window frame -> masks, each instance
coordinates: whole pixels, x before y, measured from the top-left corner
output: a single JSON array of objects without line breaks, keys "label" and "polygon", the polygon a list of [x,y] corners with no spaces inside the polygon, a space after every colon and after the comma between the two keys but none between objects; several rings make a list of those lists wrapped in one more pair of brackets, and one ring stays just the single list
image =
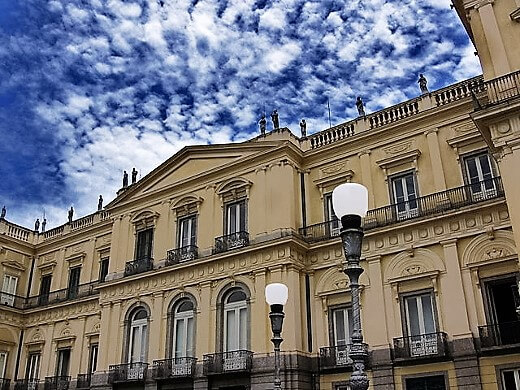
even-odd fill
[{"label": "window frame", "polygon": [[[129,310],[126,325],[126,340],[124,352],[124,363],[136,363],[141,362],[146,363],[148,358],[150,322],[150,311],[145,305],[139,305]],[[141,360],[133,360],[134,342],[134,328],[139,329],[140,340],[139,345],[141,352],[139,358]],[[146,313],[146,318],[134,320],[137,313],[142,310]],[[144,339],[144,351],[142,343]]]},{"label": "window frame", "polygon": [[[176,248],[178,249],[191,246],[197,246],[198,220],[198,214],[194,213],[192,214],[184,215],[177,218],[177,231]],[[183,234],[183,224],[187,221],[191,221],[190,226],[189,245],[183,245],[182,240],[183,242],[182,232]]]},{"label": "window frame", "polygon": [[438,377],[442,376],[444,379],[444,384],[445,390],[449,390],[450,389],[449,382],[449,378],[446,371],[441,371],[437,372],[426,372],[414,374],[404,375],[402,377],[402,382],[403,390],[408,390],[407,387],[407,383],[406,383],[408,379],[417,379],[431,377]]},{"label": "window frame", "polygon": [[[154,240],[154,236],[155,230],[153,226],[150,226],[136,231],[135,237],[135,241],[134,260],[137,261],[144,261],[153,259]],[[140,245],[140,236],[149,232],[150,236],[150,241],[148,253],[147,253],[140,257],[139,251]]]},{"label": "window frame", "polygon": [[[69,270],[68,280],[67,287],[67,293],[68,297],[73,298],[77,296],[78,295],[81,277],[81,265],[79,266],[70,267]],[[74,274],[77,272],[77,275]]]},{"label": "window frame", "polygon": [[[418,198],[420,198],[419,185],[417,178],[417,174],[415,169],[411,169],[393,174],[387,177],[389,187],[390,205],[394,205],[394,211],[396,214],[398,219],[407,219],[404,217],[411,215],[415,213],[420,214],[420,207],[419,203]],[[395,181],[401,179],[406,186],[406,182],[405,177],[411,176],[413,180],[416,208],[410,208],[408,204],[412,201],[408,199],[409,195],[407,189],[403,187],[403,193],[407,199],[402,202],[398,202],[396,196],[394,184]],[[403,202],[405,206],[405,210],[399,212],[398,205]]]},{"label": "window frame", "polygon": [[[248,232],[248,205],[247,198],[244,197],[224,203],[224,228],[223,226],[224,235],[227,236],[239,233],[240,232]],[[230,207],[234,206],[238,206],[238,211],[236,219],[238,218],[238,225],[240,225],[242,219],[240,213],[240,205],[242,204],[244,205],[243,209],[244,215],[244,224],[243,229],[239,226],[238,230],[231,232],[230,225]]]},{"label": "window frame", "polygon": [[[9,354],[8,351],[2,351],[4,350],[0,351],[0,357],[4,356],[3,357],[3,364],[0,364],[0,378],[6,378],[7,365],[8,361]],[[1,363],[1,359],[0,361]]]},{"label": "window frame", "polygon": [[95,343],[91,343],[89,346],[89,357],[87,371],[88,369],[88,374],[93,374],[97,369],[97,365],[99,354],[99,344],[100,343],[96,342]]},{"label": "window frame", "polygon": [[41,355],[41,351],[34,352],[29,352],[27,358],[25,376],[25,380],[30,381],[39,380],[40,370]]},{"label": "window frame", "polygon": [[[99,274],[98,278],[99,282],[103,282],[106,281],[106,277],[108,276],[110,263],[110,258],[109,256],[105,256],[100,259]],[[105,271],[104,264],[106,264],[106,273],[103,271]],[[104,277],[103,278],[103,273],[105,273]]]},{"label": "window frame", "polygon": [[[56,359],[55,376],[58,377],[66,377],[70,375],[70,366],[71,360],[72,350],[69,346],[65,348],[60,348],[57,350]],[[66,362],[66,366],[65,375],[63,372],[64,365],[63,365],[65,358],[64,360],[65,353],[69,353],[68,354]]]},{"label": "window frame", "polygon": [[[19,278],[20,277],[6,273],[5,272],[2,284],[2,289],[0,293],[0,304],[3,305],[14,306],[14,302],[18,286]],[[11,287],[14,283],[14,288]]]},{"label": "window frame", "polygon": [[[170,330],[170,340],[168,348],[169,350],[169,358],[194,357],[196,356],[196,306],[193,299],[190,297],[181,297],[176,299],[171,307],[170,316],[171,321],[169,326]],[[187,341],[191,337],[191,349],[188,349],[188,343],[185,343],[183,350],[184,350],[183,355],[177,356],[177,324],[180,320],[183,323]],[[185,302],[189,302],[193,305],[191,310],[178,313],[178,308]],[[191,335],[189,331],[189,319],[192,319]]]},{"label": "window frame", "polygon": [[[239,290],[245,294],[246,322],[245,320],[246,327],[245,332],[246,344],[244,348],[246,350],[250,350],[251,336],[251,304],[250,299],[251,296],[248,288],[240,282],[230,287],[225,288],[219,293],[217,307],[218,311],[219,311],[217,327],[217,352],[229,352],[227,349],[227,338],[226,309],[230,308],[230,306],[226,305],[226,301],[233,292]],[[232,303],[236,305],[236,302]],[[240,346],[240,339],[239,344]]]},{"label": "window frame", "polygon": [[347,340],[348,340],[347,344],[350,344],[352,327],[353,326],[352,319],[352,304],[342,304],[340,305],[334,305],[328,307],[329,325],[328,323],[329,329],[329,347],[335,347],[339,346],[336,338],[335,329],[335,317],[334,313],[339,310],[346,310],[348,318],[347,320],[349,325],[348,328],[348,332],[349,334]]},{"label": "window frame", "polygon": [[423,295],[430,295],[431,301],[432,302],[433,320],[435,324],[435,333],[439,333],[440,329],[439,318],[435,296],[435,291],[430,288],[429,289],[425,289],[408,292],[399,294],[401,318],[402,331],[404,337],[412,337],[409,331],[409,320],[407,312],[406,304],[405,300],[409,298],[422,296]]},{"label": "window frame", "polygon": [[492,297],[489,290],[489,287],[494,284],[501,284],[501,282],[505,284],[509,280],[513,281],[514,285],[518,286],[519,282],[517,275],[514,273],[509,273],[501,275],[483,278],[479,280],[480,283],[483,288],[481,288],[482,292],[482,296],[486,321],[486,325],[498,325],[498,321],[497,317],[496,310],[492,302]]}]

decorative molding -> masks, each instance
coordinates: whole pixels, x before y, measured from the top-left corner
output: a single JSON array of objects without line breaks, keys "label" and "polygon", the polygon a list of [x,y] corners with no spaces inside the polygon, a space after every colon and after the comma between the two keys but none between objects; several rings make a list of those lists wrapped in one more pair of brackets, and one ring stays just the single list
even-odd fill
[{"label": "decorative molding", "polygon": [[24,272],[26,271],[26,267],[23,265],[13,260],[6,260],[1,262],[2,266],[9,269],[15,270],[18,272]]},{"label": "decorative molding", "polygon": [[323,199],[323,195],[337,185],[347,182],[351,182],[351,181],[355,173],[351,170],[346,170],[348,171],[341,172],[337,174],[332,176],[324,177],[314,180],[313,182],[318,188]]},{"label": "decorative molding", "polygon": [[391,282],[402,281],[411,278],[422,277],[426,276],[429,277],[433,274],[437,274],[441,272],[445,272],[445,266],[443,260],[436,254],[430,250],[422,248],[413,249],[413,256],[411,256],[409,251],[402,252],[392,258],[386,267],[383,274],[384,280],[391,283]]},{"label": "decorative molding", "polygon": [[493,236],[483,233],[472,239],[463,252],[462,257],[462,261],[463,267],[477,267],[482,265],[491,264],[500,261],[510,260],[512,257],[517,256],[517,251],[514,240],[512,231],[499,230],[493,232]]},{"label": "decorative molding", "polygon": [[520,23],[520,7],[517,8],[517,9],[512,12],[511,11],[510,17],[512,20]]},{"label": "decorative molding", "polygon": [[384,170],[386,175],[388,169],[394,167],[404,164],[408,163],[412,163],[415,169],[417,169],[417,161],[421,154],[420,150],[415,149],[408,152],[400,154],[380,160],[376,161],[376,163],[380,168]]},{"label": "decorative molding", "polygon": [[384,148],[383,149],[388,156],[392,156],[397,154],[401,154],[407,151],[415,144],[415,139],[411,139],[406,141],[393,144]]}]

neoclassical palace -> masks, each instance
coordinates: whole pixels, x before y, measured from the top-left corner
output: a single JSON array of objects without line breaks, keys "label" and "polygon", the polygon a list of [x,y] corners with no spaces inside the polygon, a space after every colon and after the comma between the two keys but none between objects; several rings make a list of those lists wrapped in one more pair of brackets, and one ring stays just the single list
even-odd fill
[{"label": "neoclassical palace", "polygon": [[486,389],[520,390],[520,280],[517,244],[520,233],[520,0],[458,0],[453,3],[478,51],[484,75],[426,93],[408,101],[301,138],[281,127],[243,143],[186,147],[136,183],[124,187],[104,209],[42,233],[0,219],[0,390],[133,389],[272,389],[274,357],[268,307],[264,298],[265,285],[276,281],[288,285],[289,293],[282,336],[281,376],[283,389],[347,389],[352,368],[349,356],[352,321],[350,286],[343,270],[345,261],[337,221],[331,203],[331,192],[340,182],[360,182],[369,189],[369,211],[363,222],[365,233],[362,256],[361,301],[362,328],[369,353],[367,368],[371,388],[395,390]]}]

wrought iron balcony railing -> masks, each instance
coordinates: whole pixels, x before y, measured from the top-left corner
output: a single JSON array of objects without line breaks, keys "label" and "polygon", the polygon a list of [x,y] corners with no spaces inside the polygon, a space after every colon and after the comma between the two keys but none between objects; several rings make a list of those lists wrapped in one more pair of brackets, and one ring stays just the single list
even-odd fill
[{"label": "wrought iron balcony railing", "polygon": [[516,98],[520,97],[520,71],[516,71],[485,82],[485,87],[487,91],[488,99],[488,105],[492,105],[497,104]]},{"label": "wrought iron balcony railing", "polygon": [[435,333],[431,333],[398,338],[394,338],[394,357],[396,360],[400,360],[420,358],[427,358],[442,357],[448,355],[447,335],[443,332],[437,332]]},{"label": "wrought iron balcony railing", "polygon": [[47,294],[43,294],[26,298],[23,308],[27,309],[47,305],[81,298],[93,295],[98,293],[97,287],[100,282],[96,281],[69,288],[53,291]]},{"label": "wrought iron balcony railing", "polygon": [[243,247],[249,245],[249,236],[248,232],[242,231],[234,233],[215,238],[215,246],[212,252],[214,254],[221,253],[226,251]]},{"label": "wrought iron balcony railing", "polygon": [[195,260],[198,256],[198,247],[194,245],[185,246],[180,248],[169,250],[167,253],[166,265],[173,265],[189,261]]},{"label": "wrought iron balcony railing", "polygon": [[[345,367],[351,367],[352,361],[349,356],[350,350],[350,344],[338,346],[328,347],[324,347],[320,348],[320,354],[319,358],[320,370],[324,370]],[[368,352],[368,345],[367,350]]]},{"label": "wrought iron balcony railing", "polygon": [[520,321],[514,321],[510,322],[507,322],[482,326],[479,327],[480,344],[482,348],[490,348],[504,346],[509,346],[515,344],[520,344]]},{"label": "wrought iron balcony railing", "polygon": [[70,385],[71,377],[69,376],[54,376],[50,377],[46,377],[44,383],[44,390],[68,390]]},{"label": "wrought iron balcony railing", "polygon": [[19,309],[23,309],[25,305],[26,299],[26,298],[4,292],[0,292],[0,305],[13,307]]},{"label": "wrought iron balcony railing", "polygon": [[[490,179],[432,194],[424,196],[405,202],[398,203],[375,209],[369,210],[363,222],[364,229],[367,230],[387,226],[396,223],[426,216],[437,215],[466,206],[493,199],[504,197],[504,191],[500,177],[495,177]],[[328,239],[339,235],[340,223],[336,220],[332,220],[298,229],[305,242],[315,242]]]},{"label": "wrought iron balcony railing", "polygon": [[15,380],[14,389],[15,390],[36,390],[44,388],[40,384],[38,379],[18,379],[20,380]]},{"label": "wrought iron balcony railing", "polygon": [[149,271],[153,269],[153,258],[141,258],[143,259],[138,259],[127,262],[125,266],[124,276],[129,276]]},{"label": "wrought iron balcony railing", "polygon": [[79,389],[89,389],[91,384],[91,374],[78,374],[77,377],[76,384],[76,388]]},{"label": "wrought iron balcony railing", "polygon": [[135,362],[131,363],[115,365],[110,365],[109,368],[108,383],[111,384],[123,382],[143,382],[146,378],[147,374],[147,370],[148,364],[141,362]]},{"label": "wrought iron balcony railing", "polygon": [[153,363],[153,367],[152,376],[156,379],[160,379],[189,377],[193,377],[195,373],[195,367],[197,359],[192,357],[178,357],[180,358],[175,358],[160,360],[155,360]]},{"label": "wrought iron balcony railing", "polygon": [[10,388],[10,379],[2,378],[0,378],[0,390],[9,390]]},{"label": "wrought iron balcony railing", "polygon": [[205,376],[206,375],[239,372],[250,372],[252,367],[252,362],[253,352],[246,350],[237,350],[235,351],[230,351],[222,353],[210,354],[204,355],[203,368]]}]

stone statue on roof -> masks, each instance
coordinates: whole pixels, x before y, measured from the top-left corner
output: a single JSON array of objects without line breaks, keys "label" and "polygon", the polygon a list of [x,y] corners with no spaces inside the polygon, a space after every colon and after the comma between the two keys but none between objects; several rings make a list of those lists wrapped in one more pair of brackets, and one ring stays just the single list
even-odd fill
[{"label": "stone statue on roof", "polygon": [[123,176],[123,188],[124,188],[128,187],[128,174],[125,169]]},{"label": "stone statue on roof", "polygon": [[71,224],[72,222],[74,211],[73,207],[72,205],[68,212],[68,223]]},{"label": "stone statue on roof", "polygon": [[4,219],[6,215],[6,209],[5,205],[4,205],[1,210],[0,217],[0,219]]},{"label": "stone statue on roof", "polygon": [[99,195],[97,210],[100,211],[102,210],[103,206],[103,199],[102,195]]},{"label": "stone statue on roof", "polygon": [[277,111],[276,109],[272,112],[271,117],[273,123],[273,127],[274,129],[278,129],[279,127],[279,116]]},{"label": "stone statue on roof", "polygon": [[37,232],[38,232],[40,227],[40,222],[38,217],[35,222],[34,231]]},{"label": "stone statue on roof", "polygon": [[422,73],[421,73],[418,81],[420,89],[422,94],[428,94],[429,92],[429,91],[427,87],[427,80]]},{"label": "stone statue on roof", "polygon": [[301,133],[302,138],[306,138],[307,137],[306,128],[306,123],[305,119],[302,119],[300,123],[300,127]]},{"label": "stone statue on roof", "polygon": [[356,105],[358,112],[359,116],[365,116],[364,104],[360,96],[358,96],[356,100]]},{"label": "stone statue on roof", "polygon": [[42,232],[43,234],[46,230],[46,226],[47,222],[45,217],[42,222]]},{"label": "stone statue on roof", "polygon": [[265,135],[266,131],[266,119],[265,114],[262,114],[261,119],[259,121],[259,126],[261,135]]},{"label": "stone statue on roof", "polygon": [[137,180],[137,176],[138,172],[135,168],[135,166],[132,170],[132,175],[131,180],[132,178],[132,184],[135,184]]}]

